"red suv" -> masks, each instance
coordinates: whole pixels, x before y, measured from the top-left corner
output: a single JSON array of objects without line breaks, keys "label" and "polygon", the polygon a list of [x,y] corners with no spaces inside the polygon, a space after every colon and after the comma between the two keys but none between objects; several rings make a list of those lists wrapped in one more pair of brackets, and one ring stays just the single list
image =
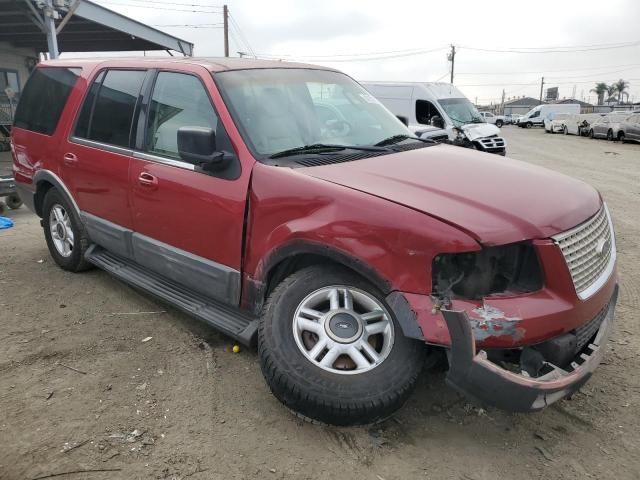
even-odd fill
[{"label": "red suv", "polygon": [[473,398],[512,411],[537,410],[578,390],[601,360],[617,297],[616,250],[610,215],[598,192],[580,181],[518,161],[418,139],[358,83],[338,71],[308,65],[236,59],[141,59],[58,61],[40,63],[28,81],[16,112],[12,138],[15,177],[21,196],[41,218],[51,256],[64,269],[76,272],[94,265],[248,344],[257,342],[263,373],[274,395],[301,416],[333,424],[365,424],[392,414],[409,396],[427,356],[444,347],[449,362],[448,383]]}]

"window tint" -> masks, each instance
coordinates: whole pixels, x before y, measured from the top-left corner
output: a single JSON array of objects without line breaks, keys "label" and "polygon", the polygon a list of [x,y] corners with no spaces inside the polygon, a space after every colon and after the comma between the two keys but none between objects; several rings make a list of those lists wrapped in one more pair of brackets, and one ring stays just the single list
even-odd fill
[{"label": "window tint", "polygon": [[416,100],[416,118],[418,123],[426,125],[430,125],[430,121],[432,116],[440,116],[439,112],[431,102],[424,100]]},{"label": "window tint", "polygon": [[88,138],[89,134],[89,125],[95,102],[95,99],[104,75],[104,70],[97,77],[91,87],[85,99],[77,121],[74,133],[74,136],[84,138]]},{"label": "window tint", "polygon": [[152,95],[146,137],[147,148],[149,152],[174,158],[179,158],[177,143],[177,132],[180,127],[203,127],[217,129],[218,118],[202,83],[197,77],[191,75],[171,72],[160,72],[157,77]]},{"label": "window tint", "polygon": [[[135,107],[146,72],[144,71],[108,70],[98,90],[92,114],[88,113],[90,117],[89,125],[85,138],[118,146],[128,147],[132,120]],[[91,102],[91,91],[84,103]],[[84,105],[81,117],[86,111]],[[78,136],[82,132],[78,131]]]},{"label": "window tint", "polygon": [[14,126],[25,129],[49,135],[53,134],[70,93],[77,80],[81,70],[56,67],[43,67],[35,70],[29,79],[21,96],[15,115]]}]

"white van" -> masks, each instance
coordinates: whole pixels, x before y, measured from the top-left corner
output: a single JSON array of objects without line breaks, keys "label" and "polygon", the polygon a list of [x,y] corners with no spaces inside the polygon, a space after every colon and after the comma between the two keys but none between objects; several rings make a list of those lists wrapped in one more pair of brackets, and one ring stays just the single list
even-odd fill
[{"label": "white van", "polygon": [[414,133],[423,138],[447,137],[449,143],[505,156],[507,142],[501,137],[499,128],[486,122],[472,103],[454,86],[448,83],[379,82],[373,81],[360,82],[367,90],[397,116],[403,118]]},{"label": "white van", "polygon": [[517,125],[523,128],[530,128],[534,126],[543,126],[545,119],[548,119],[551,115],[560,113],[565,114],[579,114],[581,109],[580,104],[544,104],[535,107],[532,109],[525,115],[519,119]]}]

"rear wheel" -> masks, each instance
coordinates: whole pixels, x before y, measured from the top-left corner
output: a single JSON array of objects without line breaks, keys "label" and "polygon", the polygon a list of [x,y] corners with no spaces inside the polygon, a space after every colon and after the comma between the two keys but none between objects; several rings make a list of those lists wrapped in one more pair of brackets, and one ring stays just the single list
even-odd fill
[{"label": "rear wheel", "polygon": [[533,125],[532,122],[527,122],[526,124],[526,128],[532,128]]},{"label": "rear wheel", "polygon": [[612,130],[608,130],[607,135],[607,140],[612,141],[613,141],[614,138]]},{"label": "rear wheel", "polygon": [[43,204],[43,218],[42,222],[46,241],[51,255],[55,262],[62,268],[66,270],[76,272],[88,269],[91,265],[85,260],[84,255],[89,245],[88,237],[77,214],[58,190],[52,188],[46,194]]},{"label": "rear wheel", "polygon": [[624,143],[625,141],[625,136],[624,132],[619,132],[617,138],[621,143]]},{"label": "rear wheel", "polygon": [[501,128],[503,125],[503,121],[501,120],[497,120],[496,122],[496,126],[499,128]]},{"label": "rear wheel", "polygon": [[373,285],[350,271],[339,267],[312,266],[294,273],[277,286],[267,302],[259,331],[259,352],[263,374],[273,393],[285,405],[304,418],[330,424],[343,425],[367,424],[381,420],[390,415],[403,404],[411,392],[424,363],[424,347],[422,343],[405,337],[382,295]]}]

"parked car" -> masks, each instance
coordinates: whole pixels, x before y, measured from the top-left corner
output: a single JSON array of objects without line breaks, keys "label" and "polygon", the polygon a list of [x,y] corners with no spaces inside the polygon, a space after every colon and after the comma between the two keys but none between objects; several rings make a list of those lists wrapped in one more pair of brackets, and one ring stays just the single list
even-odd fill
[{"label": "parked car", "polygon": [[589,133],[590,138],[605,138],[608,140],[618,139],[621,122],[625,121],[631,115],[627,112],[623,113],[614,112],[600,118],[590,126]]},{"label": "parked car", "polygon": [[640,112],[633,115],[620,122],[619,126],[614,138],[615,138],[619,141],[623,142],[631,140],[632,141],[640,141]]},{"label": "parked car", "polygon": [[424,139],[440,132],[425,132],[425,128],[445,129],[450,144],[501,155],[506,154],[506,141],[501,137],[499,127],[487,124],[473,104],[454,86],[448,83],[376,82],[363,82],[363,84],[371,94],[397,116],[406,119],[409,129]]},{"label": "parked car", "polygon": [[496,115],[490,112],[479,112],[486,122],[492,124],[496,125],[498,128],[502,127],[505,123],[505,117],[501,115]]},{"label": "parked car", "polygon": [[448,382],[472,398],[513,411],[535,411],[572,394],[587,381],[602,358],[613,319],[618,290],[615,237],[609,212],[599,193],[585,183],[524,162],[499,160],[483,153],[419,139],[367,91],[344,73],[316,66],[245,59],[143,58],[44,61],[30,75],[17,109],[12,135],[15,179],[25,202],[39,215],[52,259],[63,269],[77,273],[93,265],[245,343],[257,345],[263,374],[275,396],[302,417],[340,425],[369,423],[389,416],[408,398],[427,356],[440,349],[448,349]]},{"label": "parked car", "polygon": [[566,120],[570,117],[570,114],[560,113],[552,113],[544,119],[544,126],[545,132],[550,133],[561,133],[564,131],[565,125]]},{"label": "parked car", "polygon": [[508,114],[506,115],[505,116],[505,123],[508,124],[517,124],[519,119],[520,118],[524,115],[516,114]]},{"label": "parked car", "polygon": [[524,128],[530,128],[534,126],[544,126],[544,120],[553,114],[566,113],[573,113],[577,114],[580,113],[581,104],[544,104],[535,107],[518,120],[518,126]]}]

